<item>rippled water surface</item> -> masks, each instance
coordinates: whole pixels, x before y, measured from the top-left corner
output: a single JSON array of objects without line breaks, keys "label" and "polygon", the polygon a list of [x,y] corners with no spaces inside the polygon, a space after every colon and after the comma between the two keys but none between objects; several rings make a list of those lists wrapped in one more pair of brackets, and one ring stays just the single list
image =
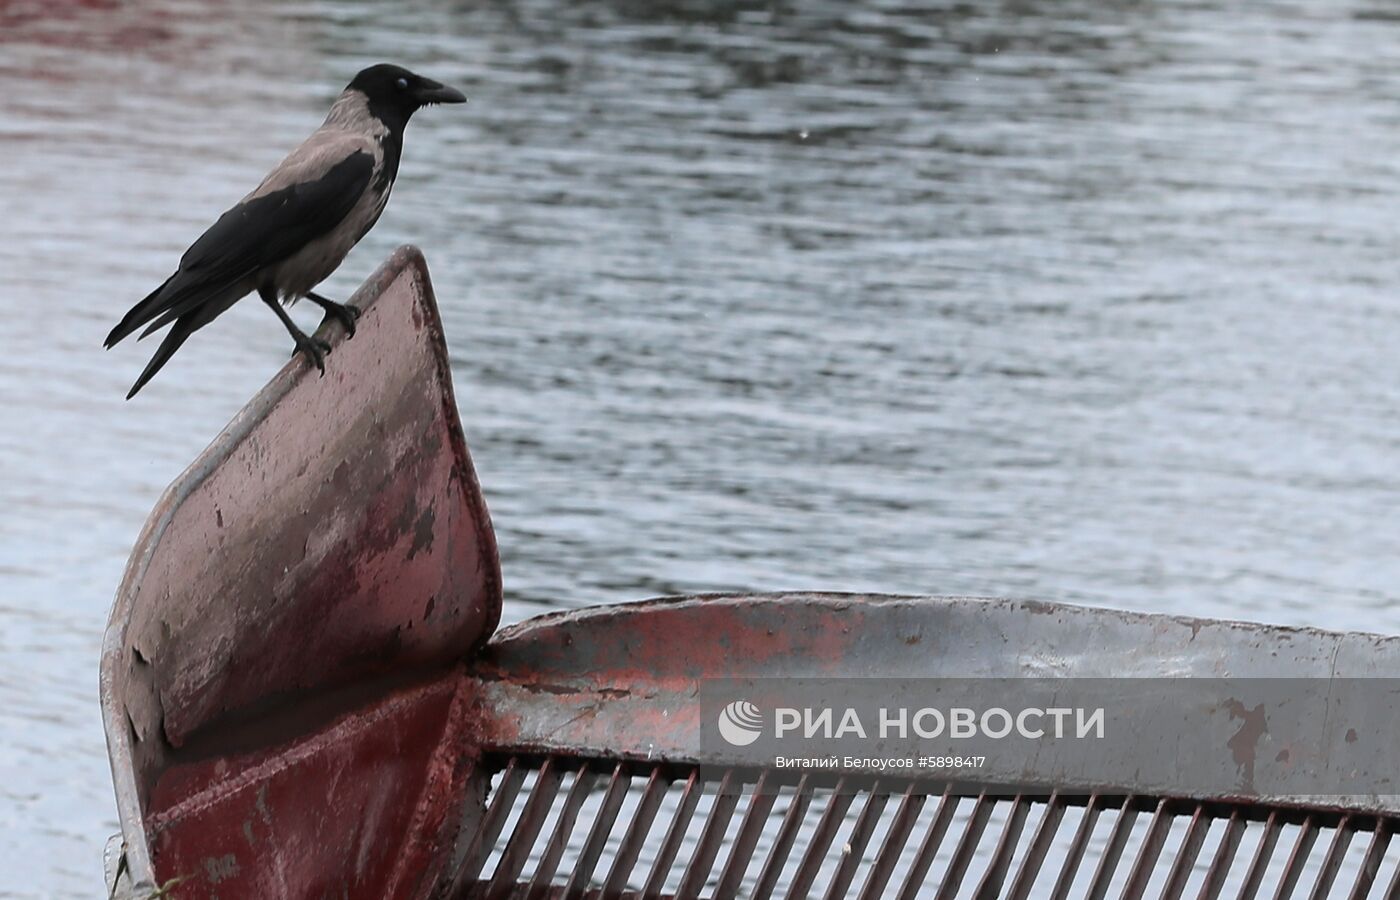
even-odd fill
[{"label": "rippled water surface", "polygon": [[1400,104],[1400,21],[1390,5],[1360,3],[886,2],[633,0],[453,3],[0,2],[0,818],[1,896],[92,897],[100,878],[100,844],[116,828],[96,697],[99,640],[128,549],[159,492],[287,357],[290,341],[266,309],[250,301],[198,335],[136,402],[121,401],[150,345],[100,351],[102,337],[127,306],[166,276],[186,244],[319,122],[329,100],[360,65],[390,58],[467,88],[470,106],[426,111],[411,125],[398,190],[383,221],[326,287],[342,298],[399,242],[424,246],[444,310],[463,418],[501,539],[511,620],[552,608],[682,591],[805,587],[1010,595],[1154,610],[1392,632],[1400,622]]}]

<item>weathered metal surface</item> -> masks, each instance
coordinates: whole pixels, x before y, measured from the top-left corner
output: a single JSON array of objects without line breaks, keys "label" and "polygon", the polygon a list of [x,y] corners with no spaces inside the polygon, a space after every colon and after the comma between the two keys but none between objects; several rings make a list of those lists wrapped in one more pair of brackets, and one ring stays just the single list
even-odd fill
[{"label": "weathered metal surface", "polygon": [[[1318,678],[1394,677],[1400,670],[1400,639],[1018,602],[909,597],[791,594],[676,598],[541,617],[501,631],[468,669],[481,694],[483,751],[509,761],[511,773],[528,784],[538,767],[627,765],[623,786],[638,812],[613,828],[617,798],[577,827],[531,821],[530,832],[499,834],[513,861],[537,851],[555,860],[569,848],[616,840],[618,849],[605,881],[512,869],[501,879],[487,866],[460,871],[453,897],[504,897],[516,881],[572,897],[601,889],[609,896],[749,897],[863,896],[992,897],[1213,897],[1265,889],[1269,895],[1363,896],[1381,873],[1388,879],[1398,860],[1385,855],[1400,812],[1394,796],[1226,795],[1205,790],[1180,768],[1144,769],[1132,782],[1095,784],[1063,778],[1037,758],[1002,752],[977,773],[960,773],[958,782],[752,768],[753,760],[701,742],[697,695],[706,677],[1077,677]],[[1369,832],[1366,852],[1346,856],[1356,831]],[[1045,789],[1006,794],[991,787],[1044,784]],[[656,847],[650,866],[638,865],[638,846]],[[801,793],[775,806],[778,788]],[[731,817],[746,810],[732,838]],[[529,849],[545,833],[549,847]],[[589,872],[599,861],[583,850]]]},{"label": "weathered metal surface", "polygon": [[[473,667],[489,714],[487,746],[504,749],[733,766],[753,765],[752,758],[717,746],[702,747],[697,696],[707,677],[1024,678],[1038,676],[1093,678],[1359,678],[1400,676],[1400,638],[1161,616],[1025,602],[851,595],[790,594],[677,598],[541,617],[501,631]],[[979,782],[1085,793],[1102,788],[1103,774],[1070,754],[1015,755],[1002,749],[977,773]],[[1233,801],[1308,803],[1304,790],[1276,794],[1219,790],[1215,781],[1192,782],[1193,773],[1171,766],[1138,769],[1138,783],[1117,785],[1121,792]],[[1400,812],[1400,797],[1378,791],[1375,795],[1337,796],[1335,805],[1363,811]]]},{"label": "weathered metal surface", "polygon": [[[377,812],[350,800],[320,818],[294,805],[330,789],[310,778],[302,795],[278,793],[302,779],[262,776],[276,820],[328,852],[286,856],[286,865],[330,873],[336,859],[364,859],[360,870],[406,897],[437,883],[444,897],[726,896],[962,896],[1108,896],[1186,895],[1217,897],[1228,878],[1270,890],[1357,891],[1392,869],[1384,854],[1395,823],[1390,812],[1311,804],[1304,798],[1197,798],[1181,774],[1145,773],[1141,785],[1104,785],[1089,794],[1024,792],[1011,797],[932,781],[745,768],[699,744],[696,685],[711,674],[935,676],[948,673],[992,677],[1051,671],[1061,675],[1389,675],[1400,653],[1395,639],[998,601],[805,594],[680,598],[546,616],[502,631],[447,684],[400,687],[451,706],[445,721],[425,708],[405,708],[401,720],[425,724],[365,729],[365,734],[441,731],[449,737],[393,745],[346,736],[397,697],[371,702],[338,731],[325,729],[274,754],[363,766],[356,753],[396,758],[402,766],[392,788],[431,810],[404,818],[401,806]],[[173,767],[158,786],[181,796],[150,824],[219,829],[229,822],[259,822],[258,794],[244,785],[244,772],[264,772],[266,762],[256,754]],[[460,835],[453,871],[441,867],[451,797],[478,796],[494,759],[505,767],[487,804]],[[436,816],[438,838],[394,868],[356,837],[394,834],[426,815]],[[187,843],[180,859],[207,866],[227,843]],[[1354,830],[1375,834],[1366,860],[1344,860]],[[351,896],[372,896],[338,870],[339,881],[317,881]],[[1304,825],[1283,860],[1274,851],[1282,830]],[[345,831],[322,832],[328,819],[356,824],[348,855]],[[1186,883],[1201,858],[1212,861],[1197,890]],[[1248,855],[1237,854],[1245,821],[1254,822]],[[414,780],[420,766],[442,774],[433,782]],[[1035,775],[1020,760],[1016,781]],[[1188,831],[1180,841],[1167,839],[1178,825]],[[1313,845],[1328,848],[1319,866]],[[336,768],[317,761],[311,773]]]},{"label": "weathered metal surface", "polygon": [[448,808],[462,799],[460,763],[472,739],[459,663],[494,630],[500,611],[500,574],[494,537],[457,418],[441,325],[422,256],[406,247],[395,253],[351,299],[364,312],[352,341],[331,324],[320,331],[335,344],[323,378],[297,357],[255,398],[162,497],[133,551],[104,640],[101,693],[128,862],[135,882],[156,883],[187,876],[178,897],[319,896],[323,886],[337,896],[410,897],[444,860]]},{"label": "weathered metal surface", "polygon": [[262,898],[338,897],[355,898],[427,898],[449,856],[474,753],[470,696],[456,675],[374,699],[328,726],[274,747],[172,765],[155,784],[146,825],[158,880],[184,879],[175,897]]}]

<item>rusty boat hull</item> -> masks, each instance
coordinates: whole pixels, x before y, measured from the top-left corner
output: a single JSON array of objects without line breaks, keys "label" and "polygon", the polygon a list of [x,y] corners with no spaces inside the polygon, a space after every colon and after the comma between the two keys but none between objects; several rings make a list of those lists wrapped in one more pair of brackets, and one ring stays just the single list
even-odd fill
[{"label": "rusty boat hull", "polygon": [[355,340],[328,324],[320,334],[335,345],[325,378],[296,358],[246,407],[160,499],[132,553],[103,644],[101,695],[130,881],[148,890],[178,880],[175,896],[420,896],[442,866],[459,822],[474,722],[463,686],[463,661],[491,635],[500,614],[501,580],[494,536],[458,420],[440,319],[422,255],[408,247],[395,253],[350,300],[364,311]]}]

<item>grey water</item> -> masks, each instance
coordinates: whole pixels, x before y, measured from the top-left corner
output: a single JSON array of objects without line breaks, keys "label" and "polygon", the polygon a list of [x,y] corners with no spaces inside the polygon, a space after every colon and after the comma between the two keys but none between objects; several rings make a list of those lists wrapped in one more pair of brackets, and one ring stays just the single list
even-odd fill
[{"label": "grey water", "polygon": [[287,358],[291,343],[268,310],[250,301],[202,332],[133,403],[120,399],[150,353],[150,342],[101,351],[102,336],[128,306],[168,274],[185,245],[318,124],[330,99],[361,65],[391,59],[466,89],[469,106],[427,110],[410,126],[398,188],[382,222],[325,287],[343,298],[400,242],[424,247],[443,308],[461,412],[502,545],[509,622],[551,609],[677,592],[803,588],[994,595],[1394,633],[1400,620],[1400,14],[1382,1],[1266,2],[691,0],[226,3],[209,0],[0,1],[0,859],[0,896],[91,897],[100,889],[100,846],[116,827],[96,696],[99,641],[128,550],[159,493]]}]

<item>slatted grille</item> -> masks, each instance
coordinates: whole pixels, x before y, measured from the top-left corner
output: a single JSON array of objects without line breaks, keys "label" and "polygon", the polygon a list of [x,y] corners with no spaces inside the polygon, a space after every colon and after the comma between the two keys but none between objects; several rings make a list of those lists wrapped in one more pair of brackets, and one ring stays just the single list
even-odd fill
[{"label": "slatted grille", "polygon": [[1339,811],[1196,802],[1183,799],[1102,794],[1075,797],[975,795],[962,788],[925,781],[844,777],[769,770],[704,770],[560,757],[500,759],[485,811],[456,876],[455,898],[653,897],[788,900],[851,898],[1061,900],[1120,898],[1283,900],[1292,897],[1400,900],[1400,842],[1390,842],[1395,820]]}]

